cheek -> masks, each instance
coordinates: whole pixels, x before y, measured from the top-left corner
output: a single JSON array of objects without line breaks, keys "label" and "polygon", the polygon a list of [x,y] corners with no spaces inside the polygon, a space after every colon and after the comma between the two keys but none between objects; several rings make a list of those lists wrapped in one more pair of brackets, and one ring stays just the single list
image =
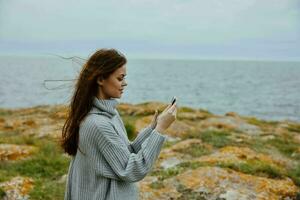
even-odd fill
[{"label": "cheek", "polygon": [[110,89],[113,90],[119,90],[121,85],[121,82],[117,80],[114,80],[110,82],[110,87],[111,85]]}]

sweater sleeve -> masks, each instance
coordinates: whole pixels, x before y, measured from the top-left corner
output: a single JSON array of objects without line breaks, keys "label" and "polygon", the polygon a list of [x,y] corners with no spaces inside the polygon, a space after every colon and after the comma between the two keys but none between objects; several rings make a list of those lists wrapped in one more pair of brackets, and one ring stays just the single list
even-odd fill
[{"label": "sweater sleeve", "polygon": [[[131,152],[134,153],[135,153],[139,152],[141,148],[141,144],[147,139],[150,134],[154,129],[156,125],[149,124],[146,128],[145,128],[140,131],[137,135],[137,137],[133,140],[135,141],[130,142],[130,147],[129,147]],[[117,116],[120,122],[122,127],[126,134],[127,135],[126,129],[122,119],[121,118],[120,114],[117,111]]]},{"label": "sweater sleeve", "polygon": [[135,153],[139,152],[141,150],[141,146],[143,142],[147,139],[154,130],[154,127],[153,127],[150,125],[140,131],[135,139],[130,144],[131,147]]},{"label": "sweater sleeve", "polygon": [[[109,121],[104,121],[100,123],[96,122],[91,124],[95,125],[94,130],[97,132],[94,134],[97,146],[112,170],[120,180],[130,182],[136,182],[143,179],[151,169],[160,152],[162,146],[164,141],[165,141],[165,137],[155,130],[153,130],[141,145],[140,150],[136,153],[131,153],[127,147],[116,132],[114,131],[113,126]],[[94,169],[101,174],[101,168]]]}]

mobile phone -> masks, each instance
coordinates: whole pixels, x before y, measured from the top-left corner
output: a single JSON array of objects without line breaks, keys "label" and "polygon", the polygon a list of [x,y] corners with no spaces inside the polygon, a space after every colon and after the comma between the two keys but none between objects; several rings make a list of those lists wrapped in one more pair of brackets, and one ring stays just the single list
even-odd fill
[{"label": "mobile phone", "polygon": [[171,105],[173,105],[176,101],[176,96],[174,96],[171,101]]}]

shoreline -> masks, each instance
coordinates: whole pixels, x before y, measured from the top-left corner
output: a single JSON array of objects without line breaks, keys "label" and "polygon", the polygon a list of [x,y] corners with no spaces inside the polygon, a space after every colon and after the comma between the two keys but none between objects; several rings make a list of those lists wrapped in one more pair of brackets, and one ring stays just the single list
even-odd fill
[{"label": "shoreline", "polygon": [[[189,109],[206,111],[207,112],[214,114],[212,115],[220,116],[224,116],[228,113],[235,113],[239,115],[240,116],[248,118],[256,118],[263,121],[278,122],[283,122],[300,123],[300,118],[298,119],[291,119],[284,117],[276,117],[276,119],[272,118],[256,116],[257,115],[245,115],[241,114],[238,112],[234,111],[230,111],[222,113],[218,113],[198,107],[186,106],[178,106],[180,107],[189,108]],[[11,112],[29,109],[33,109],[43,107],[65,107],[68,105],[66,104],[42,104],[38,105],[23,107],[0,107],[0,115],[2,111],[8,112],[13,111]],[[142,101],[144,102],[136,103],[124,102],[120,102],[120,104],[122,104],[136,106],[152,103],[165,104],[164,102],[160,101]]]}]

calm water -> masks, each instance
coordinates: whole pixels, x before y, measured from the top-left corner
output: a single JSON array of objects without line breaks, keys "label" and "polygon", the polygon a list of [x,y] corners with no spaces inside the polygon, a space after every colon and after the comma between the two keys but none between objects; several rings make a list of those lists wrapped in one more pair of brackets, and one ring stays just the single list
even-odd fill
[{"label": "calm water", "polygon": [[[186,106],[206,109],[216,114],[222,114],[233,111],[243,115],[254,116],[264,119],[279,120],[286,119],[300,121],[300,62],[275,62],[245,61],[210,61],[176,60],[129,60],[127,67],[127,78],[128,86],[123,95],[121,102],[138,103],[149,101],[157,101],[168,102],[174,94],[178,97],[178,106]],[[71,96],[74,82],[70,81],[58,82],[47,82],[45,88],[43,80],[70,79],[75,79],[81,66],[74,62],[55,57],[0,57],[0,107],[15,108],[47,104],[66,104]]]}]

